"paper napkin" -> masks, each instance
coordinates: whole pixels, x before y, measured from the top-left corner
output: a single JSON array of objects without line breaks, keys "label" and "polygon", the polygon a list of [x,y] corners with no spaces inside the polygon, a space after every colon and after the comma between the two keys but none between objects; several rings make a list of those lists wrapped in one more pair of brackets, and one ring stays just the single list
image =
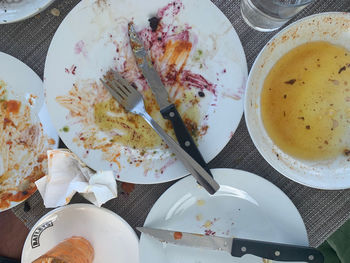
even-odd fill
[{"label": "paper napkin", "polygon": [[99,207],[110,199],[117,197],[117,186],[115,178],[112,171],[100,171],[96,172],[88,167],[73,153],[68,150],[62,149],[52,150],[47,152],[48,158],[48,174],[35,182],[38,189],[44,201],[45,207],[50,208],[67,205],[76,192],[80,193],[88,200]]}]

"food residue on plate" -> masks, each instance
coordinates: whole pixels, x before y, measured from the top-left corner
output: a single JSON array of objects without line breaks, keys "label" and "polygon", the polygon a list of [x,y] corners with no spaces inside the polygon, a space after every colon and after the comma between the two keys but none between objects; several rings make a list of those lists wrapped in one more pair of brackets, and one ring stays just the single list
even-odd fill
[{"label": "food residue on plate", "polygon": [[27,99],[28,102],[32,107],[33,105],[38,97],[39,96],[37,96],[33,94],[29,94],[28,98]]},{"label": "food residue on plate", "polygon": [[201,221],[203,219],[203,215],[201,214],[197,214],[196,216],[196,220],[199,221]]},{"label": "food residue on plate", "polygon": [[76,75],[76,72],[77,66],[73,65],[68,69],[68,68],[63,69],[65,70],[65,73],[69,74]]},{"label": "food residue on plate", "polygon": [[7,87],[6,83],[2,80],[0,78],[0,100],[6,100],[7,98],[7,91],[6,87]]},{"label": "food residue on plate", "polygon": [[7,96],[6,86],[4,82],[0,80],[0,127],[1,131],[0,136],[0,143],[1,147],[0,154],[0,210],[10,207],[11,202],[19,202],[28,198],[36,189],[34,182],[46,174],[47,170],[47,159],[46,152],[54,142],[44,134],[42,125],[32,113],[30,104],[26,100],[8,99]]},{"label": "food residue on plate", "polygon": [[174,232],[174,238],[175,240],[179,240],[182,239],[183,234],[181,233],[183,232]]},{"label": "food residue on plate", "polygon": [[198,199],[196,203],[197,203],[198,206],[202,206],[205,205],[205,200],[201,199]]},{"label": "food residue on plate", "polygon": [[87,55],[87,51],[85,46],[85,42],[82,40],[78,42],[77,42],[74,48],[74,53],[77,54],[83,54],[84,57],[88,56]]},{"label": "food residue on plate", "polygon": [[[100,128],[98,129],[105,132],[118,131],[110,140],[111,142],[115,142],[132,148],[143,149],[155,148],[160,146],[162,142],[161,138],[156,133],[146,122],[141,116],[126,112],[112,97],[111,99],[95,104],[94,109],[94,116],[95,124]],[[157,104],[151,91],[147,90],[144,94],[145,102],[145,106],[151,114],[155,114],[159,109],[157,109]],[[169,131],[170,124],[167,128]]]},{"label": "food residue on plate", "polygon": [[213,221],[207,220],[203,225],[203,227],[208,228],[209,228],[213,225]]},{"label": "food residue on plate", "polygon": [[209,236],[215,236],[216,232],[211,230],[212,229],[208,229],[204,230],[204,235]]},{"label": "food residue on plate", "polygon": [[[101,150],[104,159],[112,163],[115,158],[115,152],[122,152],[123,156],[128,156],[129,164],[140,165],[140,161],[145,165],[155,159],[169,158],[167,147],[149,125],[140,117],[127,112],[114,100],[106,89],[101,84],[91,80],[77,80],[69,92],[60,96],[56,97],[56,101],[69,111],[67,125],[81,125],[81,130],[73,140],[78,146],[82,146],[87,150]],[[175,104],[183,119],[186,126],[196,142],[207,133],[209,127],[205,118],[201,116],[200,101],[210,96],[215,101],[217,97],[216,85],[197,72],[192,72],[187,66],[188,60],[203,59],[203,53],[201,49],[196,50],[198,40],[190,25],[185,24],[180,26],[174,24],[177,16],[183,10],[184,6],[180,0],[176,0],[159,10],[156,16],[149,20],[150,25],[139,32],[140,37],[149,51],[153,63],[169,93],[169,99]],[[162,118],[153,94],[137,66],[131,50],[127,33],[122,40],[115,40],[112,34],[108,33],[109,41],[115,45],[114,64],[112,68],[120,72],[122,76],[137,87],[144,94],[146,110],[171,136],[175,137],[170,122]],[[80,40],[74,47],[74,52],[80,54],[84,49],[84,54],[88,56],[86,48],[87,44],[84,40]],[[122,32],[127,25],[125,20],[115,22]],[[64,69],[67,73],[75,75],[77,66],[73,65],[69,68]],[[113,168],[118,171],[123,168],[118,165]]]},{"label": "food residue on plate", "polygon": [[272,263],[272,261],[268,259],[264,259],[263,257],[262,262],[265,263]]},{"label": "food residue on plate", "polygon": [[206,220],[205,223],[200,227],[204,228],[208,229],[207,230],[213,226],[215,222],[216,223],[219,219],[220,221],[220,218],[213,218],[213,220]]},{"label": "food residue on plate", "polygon": [[320,41],[321,42],[312,42],[298,46],[287,53],[274,65],[265,80],[261,96],[261,112],[264,125],[273,142],[283,151],[295,157],[308,160],[324,160],[347,154],[345,150],[350,148],[350,57],[350,52],[343,47]]},{"label": "food residue on plate", "polygon": [[64,132],[69,132],[69,126],[65,125],[67,126],[63,126],[60,130],[59,128],[59,131]]}]

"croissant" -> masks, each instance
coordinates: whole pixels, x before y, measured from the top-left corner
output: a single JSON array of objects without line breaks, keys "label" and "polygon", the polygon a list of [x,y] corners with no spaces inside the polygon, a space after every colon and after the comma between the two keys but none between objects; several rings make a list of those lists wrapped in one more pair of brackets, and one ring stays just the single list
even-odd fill
[{"label": "croissant", "polygon": [[87,239],[82,237],[74,236],[63,241],[43,255],[31,263],[92,263],[94,258],[94,249]]}]

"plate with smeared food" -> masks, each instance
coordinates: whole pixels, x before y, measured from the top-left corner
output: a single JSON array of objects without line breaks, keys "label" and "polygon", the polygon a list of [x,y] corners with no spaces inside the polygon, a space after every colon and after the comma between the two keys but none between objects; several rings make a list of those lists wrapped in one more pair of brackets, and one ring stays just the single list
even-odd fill
[{"label": "plate with smeared food", "polygon": [[11,56],[0,52],[0,144],[1,148],[0,153],[0,212],[11,208],[30,197],[36,190],[35,181],[44,176],[47,172],[47,158],[46,151],[57,147],[58,141],[58,136],[51,122],[44,102],[43,85],[41,79],[27,66],[20,61]]},{"label": "plate with smeared food", "polygon": [[125,182],[146,184],[166,182],[180,178],[188,174],[185,168],[160,138],[142,118],[126,112],[111,96],[99,80],[110,68],[117,71],[143,94],[147,111],[167,132],[175,138],[171,123],[163,119],[159,111],[159,107],[146,80],[138,68],[129,43],[128,23],[133,21],[137,32],[149,54],[156,70],[169,94],[169,100],[175,104],[187,128],[194,139],[206,162],[212,160],[224,147],[232,137],[241,119],[243,111],[243,96],[247,74],[246,58],[240,41],[231,23],[217,7],[209,0],[172,1],[162,0],[147,2],[119,0],[107,0],[103,1],[81,1],[64,20],[56,32],[49,49],[45,67],[45,79],[44,83],[50,114],[64,143],[90,167],[96,170],[113,170],[117,179]]}]

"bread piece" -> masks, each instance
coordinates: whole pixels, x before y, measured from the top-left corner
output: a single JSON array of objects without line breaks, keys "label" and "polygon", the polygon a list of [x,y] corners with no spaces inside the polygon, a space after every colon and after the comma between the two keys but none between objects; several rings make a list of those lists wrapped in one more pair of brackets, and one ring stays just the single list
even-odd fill
[{"label": "bread piece", "polygon": [[62,242],[31,263],[92,263],[94,258],[94,250],[89,241],[82,237],[74,236],[67,239]]}]

